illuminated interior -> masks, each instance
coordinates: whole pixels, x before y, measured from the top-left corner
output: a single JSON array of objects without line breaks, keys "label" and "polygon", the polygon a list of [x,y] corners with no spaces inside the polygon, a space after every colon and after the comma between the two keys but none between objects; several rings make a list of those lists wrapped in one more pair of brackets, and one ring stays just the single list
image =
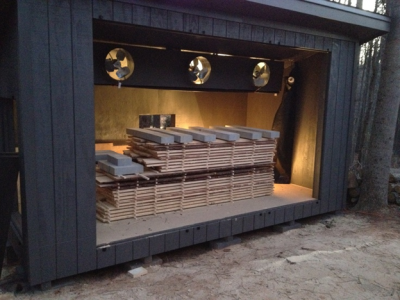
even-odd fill
[{"label": "illuminated interior", "polygon": [[[160,70],[160,75],[166,67],[159,63],[156,69],[152,68],[140,70],[134,52],[132,56],[135,63],[135,72],[130,79],[123,82],[121,87],[117,88],[114,82],[99,78],[101,69],[95,69],[95,84],[94,88],[95,104],[95,128],[96,150],[112,150],[121,153],[125,150],[127,141],[126,128],[139,127],[139,115],[158,115],[171,114],[175,115],[175,126],[186,128],[193,126],[209,127],[210,126],[239,125],[272,130],[274,119],[284,97],[284,91],[289,75],[296,65],[299,71],[295,81],[297,85],[295,101],[295,114],[290,122],[294,125],[294,131],[291,137],[293,144],[293,150],[291,154],[291,169],[290,184],[275,184],[275,193],[259,203],[260,199],[252,201],[246,200],[245,210],[257,209],[266,201],[272,205],[304,201],[318,198],[320,163],[319,149],[322,138],[323,117],[329,59],[329,53],[284,47],[274,48],[267,47],[271,56],[285,55],[280,60],[284,66],[281,81],[281,89],[277,92],[259,92],[258,88],[268,87],[270,78],[274,71],[261,64],[257,65],[258,61],[249,57],[253,62],[248,74],[234,74],[247,77],[253,91],[201,89],[208,84],[215,84],[216,77],[213,77],[220,67],[215,59],[210,63],[214,71],[202,74],[203,80],[207,75],[208,82],[204,84],[190,83],[190,68],[188,62],[182,62],[186,73],[182,78],[192,85],[181,84],[179,75],[172,74],[177,71],[167,67],[172,76],[177,76],[178,80],[175,89],[170,79],[167,88],[162,88],[163,80],[154,71]],[[119,238],[129,238],[147,233],[145,228],[141,231],[132,227],[127,220],[112,222],[111,227],[98,221],[97,225],[98,235],[98,243],[115,241]],[[217,215],[231,209],[235,210],[233,203],[228,203],[226,208],[219,212],[217,207],[201,208],[209,211],[201,213],[205,215]],[[154,224],[154,228],[168,219],[168,213],[164,221],[163,216],[145,217],[149,224]],[[190,221],[190,213],[182,212],[175,216],[183,224]],[[230,79],[231,73],[225,72],[225,78],[218,77],[222,88]],[[131,233],[127,236],[120,236],[109,228],[117,228]],[[148,79],[143,88],[143,83],[135,87],[135,81],[140,82],[140,73],[147,73],[143,75]],[[163,48],[159,56],[172,54]],[[255,50],[253,57],[258,57],[260,53]],[[260,80],[253,80],[259,75]],[[137,224],[138,220],[130,220]]]}]

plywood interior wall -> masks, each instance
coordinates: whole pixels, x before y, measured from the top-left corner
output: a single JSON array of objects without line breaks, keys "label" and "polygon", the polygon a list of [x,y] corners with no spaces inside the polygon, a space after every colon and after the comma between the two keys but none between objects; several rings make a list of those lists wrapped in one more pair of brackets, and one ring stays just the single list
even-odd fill
[{"label": "plywood interior wall", "polygon": [[304,187],[313,188],[313,182],[314,178],[316,152],[321,150],[316,148],[317,142],[317,130],[322,130],[317,126],[319,119],[323,114],[322,108],[325,100],[327,77],[328,56],[325,54],[318,54],[300,62],[299,65],[300,74],[299,79],[299,87],[297,91],[297,102],[295,134],[293,152],[293,156],[291,182]]},{"label": "plywood interior wall", "polygon": [[176,127],[202,126],[207,127],[213,125],[222,125],[229,124],[246,125],[247,113],[247,93],[192,92],[167,90],[129,88],[123,88],[119,89],[111,86],[95,86],[95,119],[96,141],[109,141],[122,140],[126,138],[125,129],[128,127],[139,127],[139,114],[176,114]]}]

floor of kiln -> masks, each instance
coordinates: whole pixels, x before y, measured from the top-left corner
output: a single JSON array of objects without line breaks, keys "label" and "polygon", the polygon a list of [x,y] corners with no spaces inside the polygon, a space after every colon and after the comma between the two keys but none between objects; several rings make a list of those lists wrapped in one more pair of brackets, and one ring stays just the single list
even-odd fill
[{"label": "floor of kiln", "polygon": [[194,224],[212,221],[237,215],[249,213],[255,211],[277,207],[289,204],[313,200],[311,189],[291,184],[274,184],[274,192],[271,196],[267,196],[237,201],[232,203],[226,203],[196,208],[187,210],[161,214],[156,216],[151,216],[141,217],[137,219],[128,219],[117,221],[110,223],[103,223],[97,220],[97,245],[109,244],[118,241],[150,234],[182,227]]}]

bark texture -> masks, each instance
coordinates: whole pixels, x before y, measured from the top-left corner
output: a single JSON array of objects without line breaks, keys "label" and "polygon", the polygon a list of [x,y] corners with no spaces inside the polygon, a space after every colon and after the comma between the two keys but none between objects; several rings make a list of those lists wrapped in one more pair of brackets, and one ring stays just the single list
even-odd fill
[{"label": "bark texture", "polygon": [[392,20],[391,25],[391,31],[387,36],[386,45],[382,61],[382,72],[377,104],[375,111],[374,122],[372,127],[369,151],[364,164],[363,181],[361,187],[361,194],[356,209],[369,211],[377,209],[387,204],[389,174],[398,112],[400,101],[400,1],[396,0],[388,0],[387,5],[388,13]]}]

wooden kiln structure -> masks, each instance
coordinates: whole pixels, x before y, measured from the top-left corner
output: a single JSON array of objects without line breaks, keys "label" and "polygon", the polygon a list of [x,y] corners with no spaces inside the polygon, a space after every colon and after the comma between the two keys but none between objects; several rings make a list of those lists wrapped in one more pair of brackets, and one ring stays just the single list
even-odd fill
[{"label": "wooden kiln structure", "polygon": [[[21,187],[21,212],[13,213],[10,239],[21,254],[29,285],[46,284],[57,279],[240,233],[342,209],[345,204],[346,176],[349,160],[355,74],[359,44],[389,31],[390,18],[323,0],[284,0],[210,1],[74,0],[66,1],[18,0],[2,5],[0,12],[0,79],[0,98],[15,99],[17,113]],[[312,190],[294,186],[289,187],[275,186],[275,197],[266,204],[265,198],[255,198],[252,205],[247,206],[237,202],[221,209],[188,211],[183,219],[173,219],[167,228],[161,226],[162,216],[154,216],[151,233],[138,222],[133,227],[123,220],[118,225],[96,224],[95,189],[95,143],[94,86],[114,84],[104,72],[104,54],[111,46],[128,48],[143,62],[152,57],[143,68],[137,65],[137,75],[124,82],[123,86],[188,90],[255,92],[254,88],[233,75],[228,79],[218,70],[219,64],[228,70],[232,68],[230,59],[212,54],[227,53],[235,56],[235,65],[241,70],[248,69],[248,57],[267,58],[271,63],[296,61],[300,64],[309,83],[303,93],[318,104],[315,149]],[[218,79],[203,87],[194,87],[179,74],[172,71],[170,76],[161,80],[154,80],[155,65],[162,71],[181,64],[188,54],[179,49],[190,49],[198,53],[208,53]],[[323,76],[323,90],[310,83]],[[154,48],[144,50],[136,45],[147,45]],[[129,228],[126,236],[121,228]]]}]

